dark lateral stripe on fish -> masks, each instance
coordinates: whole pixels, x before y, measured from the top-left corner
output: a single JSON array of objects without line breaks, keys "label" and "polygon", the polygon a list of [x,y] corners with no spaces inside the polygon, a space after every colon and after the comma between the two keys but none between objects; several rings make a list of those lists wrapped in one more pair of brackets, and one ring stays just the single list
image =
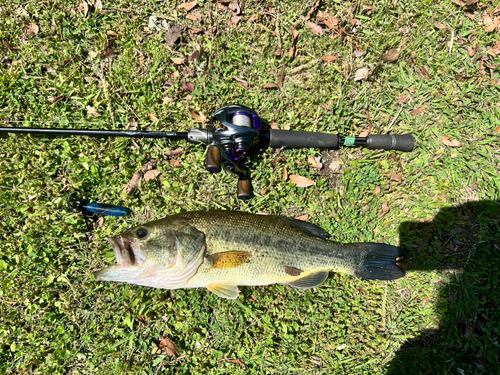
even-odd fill
[{"label": "dark lateral stripe on fish", "polygon": [[299,269],[292,267],[284,266],[284,267],[286,274],[290,275],[291,276],[299,276],[303,271]]},{"label": "dark lateral stripe on fish", "polygon": [[222,252],[213,254],[207,257],[212,263],[211,269],[225,269],[237,267],[249,262],[250,262],[252,255],[251,253],[243,251],[229,251],[227,252]]}]

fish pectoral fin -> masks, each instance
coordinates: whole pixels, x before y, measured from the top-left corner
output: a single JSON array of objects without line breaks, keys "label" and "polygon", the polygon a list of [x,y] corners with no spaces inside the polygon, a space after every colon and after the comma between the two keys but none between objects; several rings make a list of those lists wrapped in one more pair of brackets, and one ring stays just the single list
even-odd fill
[{"label": "fish pectoral fin", "polygon": [[316,287],[320,285],[327,279],[329,275],[329,271],[322,271],[305,276],[291,282],[287,283],[290,287],[305,289]]},{"label": "fish pectoral fin", "polygon": [[211,284],[206,288],[209,290],[220,297],[228,299],[234,299],[238,298],[239,294],[239,291],[237,286],[232,284],[218,283],[214,283],[216,284]]},{"label": "fish pectoral fin", "polygon": [[212,254],[207,257],[211,263],[211,269],[225,269],[238,267],[250,261],[252,256],[251,252],[241,251],[229,251],[225,252],[216,253]]}]

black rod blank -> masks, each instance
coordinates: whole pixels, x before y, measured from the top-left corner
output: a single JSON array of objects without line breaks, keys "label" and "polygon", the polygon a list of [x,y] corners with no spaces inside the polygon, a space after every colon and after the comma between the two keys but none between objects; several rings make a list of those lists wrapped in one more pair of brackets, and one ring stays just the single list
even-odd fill
[{"label": "black rod blank", "polygon": [[147,138],[156,138],[179,139],[187,140],[187,132],[168,132],[146,131],[113,130],[102,130],[80,129],[66,129],[44,128],[16,127],[0,127],[0,133],[14,133],[33,134],[44,135],[67,136],[80,136],[103,137],[124,137]]}]

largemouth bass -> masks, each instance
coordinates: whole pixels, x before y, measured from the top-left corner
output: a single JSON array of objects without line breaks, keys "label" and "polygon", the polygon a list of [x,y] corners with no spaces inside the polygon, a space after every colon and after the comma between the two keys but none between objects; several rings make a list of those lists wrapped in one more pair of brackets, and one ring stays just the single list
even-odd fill
[{"label": "largemouth bass", "polygon": [[97,280],[123,282],[164,289],[193,288],[207,288],[220,297],[234,299],[240,294],[237,286],[253,286],[279,283],[298,288],[310,288],[318,286],[326,280],[330,271],[344,273],[364,279],[381,280],[393,280],[404,276],[406,271],[397,264],[406,251],[393,245],[374,243],[363,243],[343,244],[329,241],[327,232],[313,224],[279,216],[258,215],[232,211],[198,211],[177,214],[133,228],[109,240],[113,246],[117,264],[94,273]]}]

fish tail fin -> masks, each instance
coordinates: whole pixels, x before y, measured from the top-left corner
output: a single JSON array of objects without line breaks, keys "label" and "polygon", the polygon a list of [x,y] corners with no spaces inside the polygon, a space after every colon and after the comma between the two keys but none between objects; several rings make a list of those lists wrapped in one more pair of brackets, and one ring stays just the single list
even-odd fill
[{"label": "fish tail fin", "polygon": [[352,275],[362,279],[375,280],[394,280],[405,276],[406,271],[402,266],[408,265],[403,261],[403,257],[407,254],[407,251],[399,247],[387,244],[379,243],[359,243],[351,245],[358,248],[361,252],[365,254],[355,268]]}]

